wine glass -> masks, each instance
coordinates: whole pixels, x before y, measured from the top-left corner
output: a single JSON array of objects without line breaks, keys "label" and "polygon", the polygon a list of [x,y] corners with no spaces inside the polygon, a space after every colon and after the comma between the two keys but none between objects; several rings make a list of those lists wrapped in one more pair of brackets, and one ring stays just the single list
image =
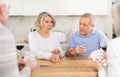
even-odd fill
[{"label": "wine glass", "polygon": [[107,66],[107,53],[106,52],[107,46],[109,42],[109,40],[102,40],[100,44],[100,45],[102,49],[103,50],[104,50],[103,54],[103,58],[101,60],[102,65],[105,69]]},{"label": "wine glass", "polygon": [[21,51],[24,47],[24,44],[21,44],[20,41],[17,45],[16,43],[16,48],[18,51],[18,58],[22,57],[23,55],[22,56]]},{"label": "wine glass", "polygon": [[101,40],[100,45],[103,50],[106,51],[107,45],[107,40]]}]

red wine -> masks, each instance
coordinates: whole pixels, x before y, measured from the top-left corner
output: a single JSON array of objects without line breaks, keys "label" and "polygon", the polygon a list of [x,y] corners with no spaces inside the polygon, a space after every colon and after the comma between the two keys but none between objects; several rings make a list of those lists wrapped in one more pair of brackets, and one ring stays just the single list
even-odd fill
[{"label": "red wine", "polygon": [[106,51],[106,47],[102,47],[103,50]]},{"label": "red wine", "polygon": [[15,47],[19,50],[20,50],[25,46],[23,45],[18,45]]}]

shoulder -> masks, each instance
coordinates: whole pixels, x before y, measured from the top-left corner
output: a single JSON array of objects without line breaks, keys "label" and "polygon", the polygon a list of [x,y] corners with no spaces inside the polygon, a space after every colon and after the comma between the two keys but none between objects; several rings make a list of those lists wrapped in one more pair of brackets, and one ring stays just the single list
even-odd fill
[{"label": "shoulder", "polygon": [[55,38],[55,37],[59,38],[59,34],[56,32],[51,31],[50,34],[50,36]]},{"label": "shoulder", "polygon": [[110,52],[111,51],[112,53],[114,49],[114,52],[118,52],[116,51],[120,50],[120,46],[119,45],[120,41],[120,37],[116,38],[113,39],[109,42],[107,50]]},{"label": "shoulder", "polygon": [[4,26],[0,26],[0,34],[1,38],[5,37],[3,38],[9,38],[13,39],[13,37],[12,33],[9,29]]},{"label": "shoulder", "polygon": [[72,37],[75,37],[80,35],[80,33],[81,32],[77,31],[73,33],[72,32]]},{"label": "shoulder", "polygon": [[28,38],[30,40],[36,39],[40,36],[37,34],[37,31],[34,31],[29,33]]},{"label": "shoulder", "polygon": [[107,37],[102,31],[95,29],[94,30],[94,35],[99,38],[102,39],[107,39]]},{"label": "shoulder", "polygon": [[101,31],[97,29],[93,29],[94,33],[98,35],[103,35],[105,34]]},{"label": "shoulder", "polygon": [[117,58],[120,56],[118,55],[120,50],[120,45],[119,47],[120,41],[120,37],[117,38],[113,39],[109,42],[109,43],[107,47],[107,52],[108,50],[107,54],[109,59],[110,57],[112,60],[114,56],[114,60],[115,58],[116,60],[120,58]]},{"label": "shoulder", "polygon": [[116,38],[114,38],[114,39],[110,41],[110,45],[111,44],[116,46],[119,45],[120,41],[120,37]]},{"label": "shoulder", "polygon": [[0,26],[0,33],[4,34],[8,34],[12,32],[7,28],[4,26]]},{"label": "shoulder", "polygon": [[34,32],[29,32],[29,36],[33,36],[37,35],[37,31],[32,31]]}]

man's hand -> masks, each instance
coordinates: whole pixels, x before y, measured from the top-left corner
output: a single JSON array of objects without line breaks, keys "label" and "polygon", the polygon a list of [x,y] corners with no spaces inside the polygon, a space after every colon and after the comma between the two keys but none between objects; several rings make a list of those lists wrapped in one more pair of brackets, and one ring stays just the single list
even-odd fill
[{"label": "man's hand", "polygon": [[75,51],[76,54],[84,54],[86,52],[86,48],[82,46],[76,46]]},{"label": "man's hand", "polygon": [[18,66],[20,72],[23,68],[24,68],[25,64],[24,60],[21,58],[22,59],[18,59]]}]

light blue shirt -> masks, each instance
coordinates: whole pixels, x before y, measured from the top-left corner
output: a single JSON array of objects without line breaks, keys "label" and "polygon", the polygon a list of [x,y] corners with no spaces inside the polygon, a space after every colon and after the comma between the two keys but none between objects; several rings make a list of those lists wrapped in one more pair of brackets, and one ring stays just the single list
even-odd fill
[{"label": "light blue shirt", "polygon": [[75,32],[71,37],[69,42],[69,46],[67,47],[75,48],[77,46],[84,46],[86,49],[86,53],[82,54],[77,54],[77,56],[89,56],[92,51],[100,49],[100,42],[103,40],[105,40],[107,45],[107,37],[103,34],[105,33],[102,33],[102,32],[95,29],[93,29],[90,35],[86,36],[81,35],[79,31]]}]

